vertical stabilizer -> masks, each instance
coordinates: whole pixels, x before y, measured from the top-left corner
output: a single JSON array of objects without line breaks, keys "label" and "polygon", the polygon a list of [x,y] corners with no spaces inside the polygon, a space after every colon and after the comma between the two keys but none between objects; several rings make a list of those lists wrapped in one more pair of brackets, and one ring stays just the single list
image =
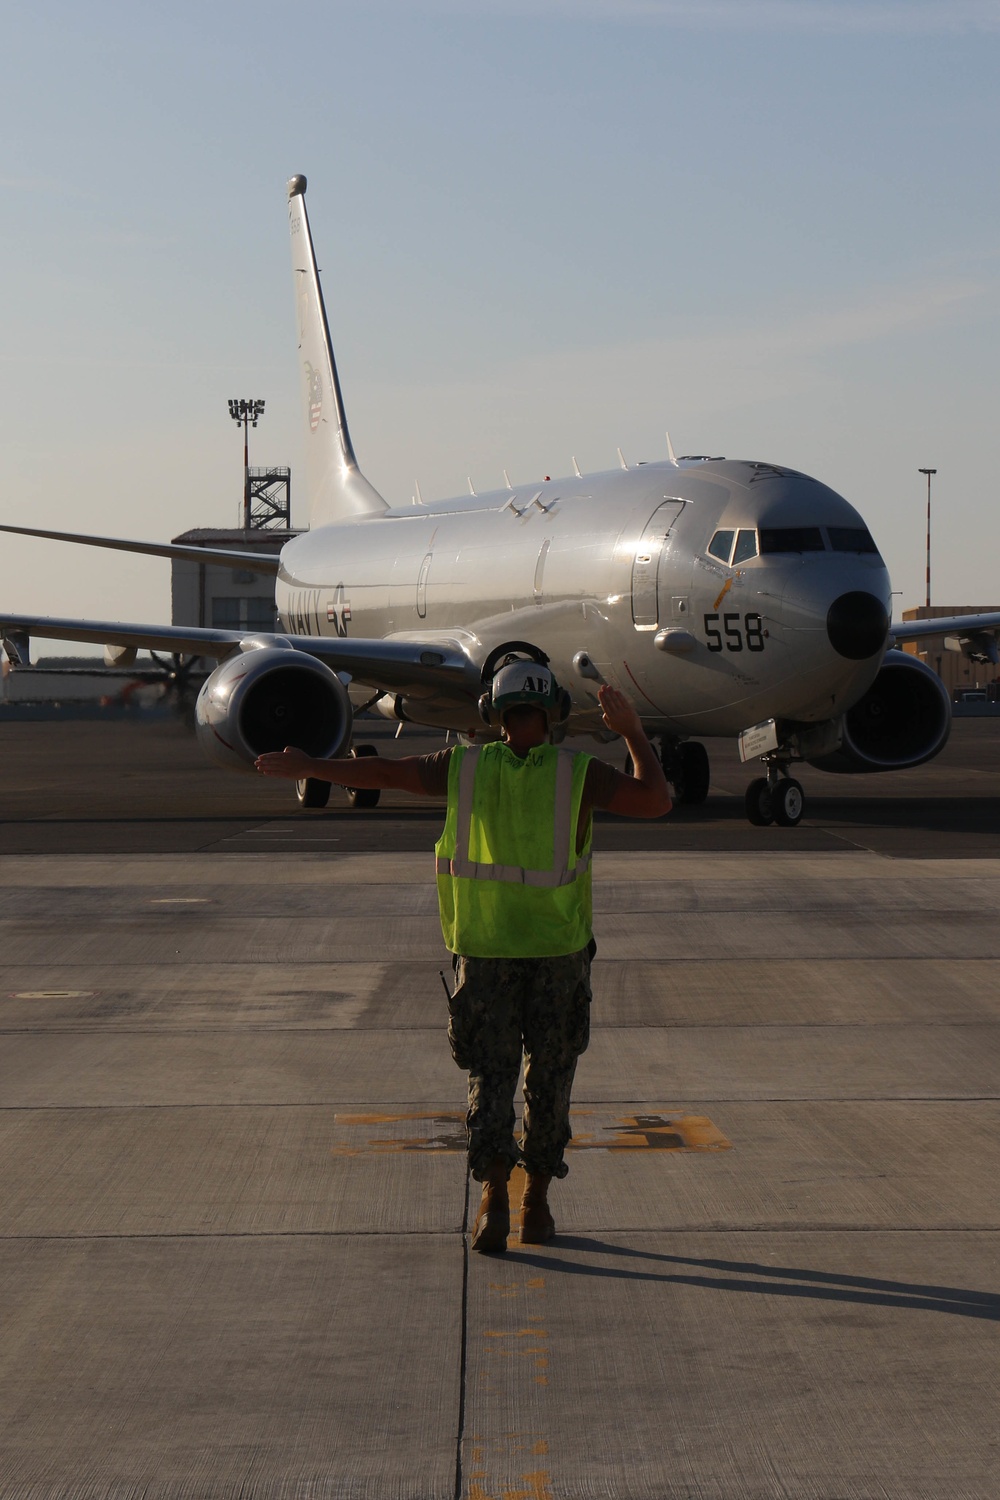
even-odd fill
[{"label": "vertical stabilizer", "polygon": [[306,476],[311,527],[386,511],[389,505],[360,472],[349,434],[305,205],[306,178],[299,174],[288,182],[289,219],[301,373],[306,425]]}]

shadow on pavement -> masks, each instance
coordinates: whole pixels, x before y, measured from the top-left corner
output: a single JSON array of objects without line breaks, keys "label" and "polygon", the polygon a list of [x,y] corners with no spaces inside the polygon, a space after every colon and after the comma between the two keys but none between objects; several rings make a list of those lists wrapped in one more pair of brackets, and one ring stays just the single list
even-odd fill
[{"label": "shadow on pavement", "polygon": [[[926,1285],[738,1261],[686,1257],[640,1250],[587,1237],[557,1236],[548,1255],[516,1249],[517,1261],[565,1274],[688,1285],[710,1289],[952,1313],[968,1317],[1000,1321],[1000,1294],[934,1285]],[[563,1259],[562,1251],[620,1257],[671,1266],[692,1268],[691,1272],[662,1272]],[[696,1271],[730,1273],[711,1276]]]}]

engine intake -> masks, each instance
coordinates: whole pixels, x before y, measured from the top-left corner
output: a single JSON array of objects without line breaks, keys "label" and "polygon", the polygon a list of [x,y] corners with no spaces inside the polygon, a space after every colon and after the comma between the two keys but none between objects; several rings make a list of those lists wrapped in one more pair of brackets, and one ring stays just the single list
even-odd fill
[{"label": "engine intake", "polygon": [[226,659],[208,678],[198,696],[195,718],[199,743],[208,758],[224,768],[251,772],[257,755],[293,745],[318,758],[334,758],[345,752],[351,739],[353,712],[347,691],[337,676],[316,658],[288,647],[261,646]]},{"label": "engine intake", "polygon": [[951,705],[949,696],[938,675],[915,657],[898,649],[887,652],[877,677],[863,697],[844,715],[840,749],[809,761],[822,770],[839,773],[869,773],[913,767],[933,758],[945,747],[951,728]]}]

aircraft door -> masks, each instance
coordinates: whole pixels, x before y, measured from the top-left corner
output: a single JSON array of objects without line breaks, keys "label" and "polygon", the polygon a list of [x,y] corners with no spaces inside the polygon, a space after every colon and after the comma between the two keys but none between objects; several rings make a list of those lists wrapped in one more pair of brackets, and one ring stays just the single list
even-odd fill
[{"label": "aircraft door", "polygon": [[433,554],[429,551],[424,557],[421,564],[417,581],[416,602],[417,614],[420,619],[425,619],[427,611],[427,580],[432,560]]},{"label": "aircraft door", "polygon": [[658,580],[661,556],[671,529],[685,503],[679,500],[668,500],[659,506],[644,528],[636,548],[632,571],[632,614],[636,630],[656,630],[662,613],[665,619],[669,609],[669,599],[658,599]]}]

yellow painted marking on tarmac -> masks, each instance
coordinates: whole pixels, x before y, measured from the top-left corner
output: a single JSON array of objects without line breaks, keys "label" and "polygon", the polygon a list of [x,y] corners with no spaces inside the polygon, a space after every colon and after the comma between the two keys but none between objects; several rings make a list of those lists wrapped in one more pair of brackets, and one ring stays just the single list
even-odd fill
[{"label": "yellow painted marking on tarmac", "polygon": [[[495,1294],[506,1299],[519,1296],[522,1292],[529,1293],[538,1292],[544,1288],[545,1282],[544,1277],[531,1277],[519,1283],[513,1282],[504,1282],[488,1283],[488,1289],[491,1294]],[[541,1315],[528,1315],[526,1321],[531,1322],[542,1321]]]},{"label": "yellow painted marking on tarmac", "polygon": [[[512,1485],[490,1477],[490,1469],[496,1470],[496,1456],[502,1453],[505,1473],[523,1461],[549,1456],[549,1442],[547,1436],[536,1429],[528,1432],[516,1430],[500,1432],[490,1441],[475,1433],[468,1440],[469,1465],[463,1487],[463,1500],[554,1500],[550,1471],[532,1468],[522,1471]],[[547,1376],[533,1376],[533,1383],[543,1385],[548,1383]],[[506,1353],[492,1344],[488,1349],[491,1354]]]},{"label": "yellow painted marking on tarmac", "polygon": [[514,1337],[518,1338],[529,1337],[548,1336],[545,1330],[534,1328],[524,1328],[517,1330],[484,1330],[484,1337],[493,1338],[501,1338]]},{"label": "yellow painted marking on tarmac", "polygon": [[[613,1125],[605,1125],[599,1134],[580,1134],[568,1143],[567,1151],[732,1151],[732,1144],[706,1115],[624,1115]],[[465,1115],[457,1110],[444,1110],[438,1115],[334,1115],[334,1124],[355,1127],[402,1124],[407,1121],[425,1121],[440,1128],[433,1136],[375,1136],[351,1146],[330,1146],[330,1157],[362,1157],[366,1155],[395,1155],[407,1152],[446,1152],[454,1156],[466,1150]],[[525,1172],[515,1166],[510,1179],[510,1195],[515,1219],[525,1188]],[[75,992],[24,992],[15,999],[75,999]],[[517,1240],[517,1227],[511,1227],[511,1239]]]},{"label": "yellow painted marking on tarmac", "polygon": [[523,1474],[521,1477],[528,1488],[507,1489],[502,1492],[502,1500],[554,1500],[549,1471],[537,1471]]},{"label": "yellow painted marking on tarmac", "polygon": [[335,1156],[355,1156],[368,1153],[379,1154],[390,1154],[422,1151],[456,1153],[466,1151],[467,1143],[464,1125],[465,1113],[460,1111],[442,1111],[432,1114],[421,1112],[374,1114],[364,1115],[336,1114],[334,1118],[335,1125],[339,1126],[368,1128],[414,1121],[433,1123],[439,1127],[439,1133],[431,1135],[386,1137],[371,1138],[354,1146],[332,1147],[331,1154]]},{"label": "yellow painted marking on tarmac", "polygon": [[722,1134],[708,1117],[683,1115],[636,1114],[619,1118],[615,1125],[605,1127],[605,1140],[589,1138],[571,1142],[569,1149],[619,1151],[664,1150],[705,1151],[731,1149],[733,1144]]},{"label": "yellow painted marking on tarmac", "polygon": [[[571,1151],[595,1150],[606,1151],[710,1151],[732,1149],[732,1144],[708,1117],[649,1113],[619,1117],[613,1125],[603,1127],[597,1132],[578,1133],[566,1148]],[[332,1147],[331,1154],[335,1156],[421,1152],[463,1153],[466,1149],[465,1114],[461,1111],[443,1111],[435,1113],[336,1114],[335,1125],[349,1128],[369,1128],[411,1122],[424,1122],[438,1126],[436,1133],[414,1135],[373,1136],[356,1144]],[[523,1194],[525,1179],[524,1170],[517,1166],[511,1174],[510,1185],[511,1200],[516,1209]]]}]

